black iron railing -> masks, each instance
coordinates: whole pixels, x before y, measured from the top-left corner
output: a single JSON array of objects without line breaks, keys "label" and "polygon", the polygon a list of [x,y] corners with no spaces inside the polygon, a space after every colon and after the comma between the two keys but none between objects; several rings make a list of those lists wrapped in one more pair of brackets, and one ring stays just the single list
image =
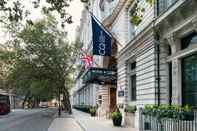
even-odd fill
[{"label": "black iron railing", "polygon": [[154,116],[146,115],[143,114],[143,109],[141,109],[140,112],[140,131],[197,131],[197,112],[195,111],[194,111],[192,116],[189,117],[184,119],[180,119],[164,118],[158,118]]}]

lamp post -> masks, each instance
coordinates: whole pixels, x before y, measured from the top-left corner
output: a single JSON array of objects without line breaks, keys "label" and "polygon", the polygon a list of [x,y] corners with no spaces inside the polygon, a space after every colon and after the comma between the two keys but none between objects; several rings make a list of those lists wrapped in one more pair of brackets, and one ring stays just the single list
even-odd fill
[{"label": "lamp post", "polygon": [[61,95],[60,86],[58,89],[58,102],[59,100],[58,109],[58,117],[61,117],[61,104],[60,93]]}]

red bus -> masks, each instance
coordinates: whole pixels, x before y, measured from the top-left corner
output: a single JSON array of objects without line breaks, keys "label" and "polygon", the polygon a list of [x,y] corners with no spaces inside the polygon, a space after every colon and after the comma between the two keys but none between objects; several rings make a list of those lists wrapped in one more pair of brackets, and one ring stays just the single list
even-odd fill
[{"label": "red bus", "polygon": [[0,115],[4,115],[9,113],[10,111],[10,103],[9,96],[0,94]]}]

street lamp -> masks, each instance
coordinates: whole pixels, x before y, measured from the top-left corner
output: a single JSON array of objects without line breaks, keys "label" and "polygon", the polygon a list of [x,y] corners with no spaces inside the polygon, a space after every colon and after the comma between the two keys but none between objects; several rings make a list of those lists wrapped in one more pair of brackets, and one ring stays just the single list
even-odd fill
[{"label": "street lamp", "polygon": [[61,90],[59,86],[58,91],[58,102],[59,100],[58,109],[58,117],[61,117],[61,99],[60,98]]}]

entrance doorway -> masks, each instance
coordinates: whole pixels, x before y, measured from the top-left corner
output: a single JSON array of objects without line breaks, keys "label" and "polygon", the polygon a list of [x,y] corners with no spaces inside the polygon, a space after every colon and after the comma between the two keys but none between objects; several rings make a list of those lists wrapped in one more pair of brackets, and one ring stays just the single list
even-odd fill
[{"label": "entrance doorway", "polygon": [[110,112],[113,112],[116,108],[116,88],[110,88]]}]

